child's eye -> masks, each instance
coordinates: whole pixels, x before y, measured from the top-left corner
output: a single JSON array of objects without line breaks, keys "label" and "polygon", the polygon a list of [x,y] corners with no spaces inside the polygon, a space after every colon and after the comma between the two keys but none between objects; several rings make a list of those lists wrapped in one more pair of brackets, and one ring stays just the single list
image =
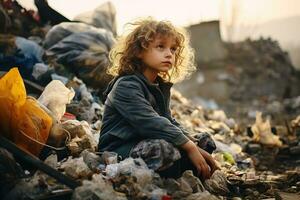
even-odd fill
[{"label": "child's eye", "polygon": [[172,47],[171,50],[172,53],[175,53],[177,49],[176,47]]},{"label": "child's eye", "polygon": [[164,45],[160,45],[162,44],[158,45],[157,46],[158,49],[163,49],[164,47]]}]

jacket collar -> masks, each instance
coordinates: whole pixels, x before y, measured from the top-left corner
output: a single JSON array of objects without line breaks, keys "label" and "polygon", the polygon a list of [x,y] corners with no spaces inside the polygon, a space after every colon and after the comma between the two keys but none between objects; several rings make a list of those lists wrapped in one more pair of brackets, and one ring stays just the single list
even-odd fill
[{"label": "jacket collar", "polygon": [[170,90],[170,89],[173,85],[173,83],[164,81],[161,77],[157,76],[156,81],[158,83],[151,83],[142,73],[138,72],[136,72],[135,75],[139,77],[147,86],[151,87],[155,87],[159,86],[160,87],[162,91],[169,90]]},{"label": "jacket collar", "polygon": [[[160,89],[166,98],[168,99],[170,95],[170,89],[173,85],[173,83],[164,81],[161,77],[157,76],[157,80],[156,78],[157,83],[151,83],[143,74],[139,72],[135,72],[134,75],[135,75],[141,80],[150,88],[155,89],[159,86]],[[108,94],[111,90],[116,81],[120,78],[120,76],[116,76],[110,81],[106,89],[103,93],[103,95],[102,102],[104,103],[106,99]]]}]

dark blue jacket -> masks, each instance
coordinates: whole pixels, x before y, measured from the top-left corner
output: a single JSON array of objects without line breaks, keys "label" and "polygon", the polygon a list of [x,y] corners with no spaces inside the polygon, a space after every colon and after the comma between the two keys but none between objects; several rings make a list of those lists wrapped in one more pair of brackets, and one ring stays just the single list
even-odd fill
[{"label": "dark blue jacket", "polygon": [[103,117],[99,143],[98,147],[100,151],[114,151],[124,157],[128,157],[131,149],[139,142],[144,139],[163,139],[177,146],[179,146],[187,142],[188,140],[179,124],[172,118],[169,107],[170,97],[170,89],[173,84],[168,82],[164,82],[159,76],[156,80],[156,83],[150,83],[142,73],[136,73],[131,75],[127,75],[120,77],[116,77],[109,85],[103,96],[107,95],[104,105],[104,113]]}]

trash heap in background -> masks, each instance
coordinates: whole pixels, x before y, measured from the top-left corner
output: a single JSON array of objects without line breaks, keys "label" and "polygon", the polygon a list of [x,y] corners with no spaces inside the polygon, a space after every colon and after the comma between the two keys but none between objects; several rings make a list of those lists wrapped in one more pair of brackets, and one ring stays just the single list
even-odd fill
[{"label": "trash heap in background", "polygon": [[221,59],[198,63],[198,71],[191,76],[191,80],[184,81],[176,86],[187,98],[191,99],[195,102],[199,102],[206,108],[219,108],[225,111],[227,115],[234,117],[240,123],[245,126],[254,121],[256,117],[256,110],[260,110],[265,114],[270,116],[273,122],[277,124],[284,124],[285,119],[289,121],[296,117],[300,111],[300,86],[300,72],[296,70],[290,60],[288,53],[279,46],[278,42],[270,38],[261,38],[257,40],[248,39],[240,42],[230,43],[223,43],[229,55]]},{"label": "trash heap in background", "polygon": [[267,115],[271,116],[273,121],[277,123],[296,117],[300,111],[300,104],[299,100],[300,90],[298,86],[300,83],[300,72],[296,70],[291,61],[288,53],[281,48],[278,42],[269,38],[261,38],[257,40],[250,40],[250,39],[237,43],[231,43],[227,44],[230,54],[225,62],[227,67],[228,76],[226,81],[230,84],[231,89],[229,94],[230,98],[226,111],[231,113],[237,105],[241,105],[243,109],[236,109],[237,114],[232,115],[251,118],[256,118],[255,110],[261,110]]}]

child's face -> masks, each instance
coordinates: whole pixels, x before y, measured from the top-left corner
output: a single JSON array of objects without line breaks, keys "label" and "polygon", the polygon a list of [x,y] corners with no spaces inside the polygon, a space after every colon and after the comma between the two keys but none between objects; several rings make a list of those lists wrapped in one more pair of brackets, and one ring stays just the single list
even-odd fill
[{"label": "child's face", "polygon": [[147,49],[143,50],[139,56],[139,58],[143,61],[146,66],[146,70],[150,70],[154,72],[155,73],[163,72],[167,72],[171,69],[174,64],[175,60],[175,55],[177,47],[177,46],[173,37],[170,37],[156,36],[154,40],[155,41],[150,42]]}]

